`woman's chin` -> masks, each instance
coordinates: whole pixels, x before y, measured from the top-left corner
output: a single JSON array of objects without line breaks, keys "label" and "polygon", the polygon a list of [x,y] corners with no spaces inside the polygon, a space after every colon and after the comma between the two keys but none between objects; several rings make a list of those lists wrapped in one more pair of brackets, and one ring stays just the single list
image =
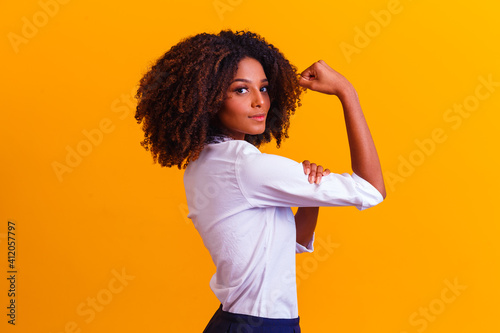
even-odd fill
[{"label": "woman's chin", "polygon": [[256,132],[250,135],[261,135],[265,133],[265,127],[263,130],[255,131]]}]

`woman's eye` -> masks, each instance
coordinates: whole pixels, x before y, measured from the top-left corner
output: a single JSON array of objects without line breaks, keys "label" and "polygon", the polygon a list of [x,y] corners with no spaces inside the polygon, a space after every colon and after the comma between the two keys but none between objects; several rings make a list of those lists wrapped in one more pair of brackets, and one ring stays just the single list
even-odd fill
[{"label": "woman's eye", "polygon": [[241,87],[243,88],[239,88],[235,89],[235,92],[239,93],[243,93],[247,90],[249,89],[245,88]]},{"label": "woman's eye", "polygon": [[[236,88],[234,91],[240,94],[244,94],[244,93],[248,92],[249,88],[243,87],[238,87],[240,88]],[[268,86],[267,86],[260,88],[261,93],[262,92],[266,92],[267,94],[268,90]]]}]

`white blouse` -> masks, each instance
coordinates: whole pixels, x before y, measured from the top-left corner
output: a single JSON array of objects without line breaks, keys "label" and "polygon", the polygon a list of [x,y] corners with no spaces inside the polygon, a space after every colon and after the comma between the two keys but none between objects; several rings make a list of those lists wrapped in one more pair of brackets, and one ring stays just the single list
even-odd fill
[{"label": "white blouse", "polygon": [[261,153],[254,145],[242,140],[228,140],[206,145],[198,159],[190,163],[184,172],[184,182],[189,212],[188,216],[193,222],[211,256],[217,270],[210,282],[211,289],[222,304],[224,311],[261,317],[290,319],[298,317],[295,266],[295,253],[312,252],[314,237],[306,248],[296,242],[295,218],[290,207],[344,206],[352,205],[361,210],[377,205],[384,199],[371,184],[355,174],[331,174],[323,177],[320,184],[310,184],[301,163],[276,155]]}]

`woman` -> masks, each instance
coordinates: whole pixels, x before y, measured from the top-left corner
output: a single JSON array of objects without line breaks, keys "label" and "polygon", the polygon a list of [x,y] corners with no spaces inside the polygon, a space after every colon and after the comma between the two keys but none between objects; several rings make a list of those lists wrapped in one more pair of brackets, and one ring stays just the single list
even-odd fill
[{"label": "woman", "polygon": [[[379,204],[385,197],[385,189],[378,156],[354,88],[345,78],[320,60],[298,75],[296,68],[288,62],[281,52],[258,35],[248,32],[222,31],[217,35],[203,33],[183,40],[164,54],[142,78],[138,91],[137,122],[142,122],[145,135],[142,145],[152,153],[154,160],[163,166],[185,168],[184,181],[189,214],[217,268],[209,284],[221,303],[204,332],[300,332],[295,279],[295,253],[313,251],[314,233],[319,207],[352,205],[361,210]],[[337,174],[307,161],[300,163],[275,155],[260,153],[258,147],[274,138],[278,147],[287,134],[290,116],[300,104],[300,94],[306,89],[337,96],[343,105],[353,170],[352,174]],[[291,207],[299,207],[294,217]]]}]

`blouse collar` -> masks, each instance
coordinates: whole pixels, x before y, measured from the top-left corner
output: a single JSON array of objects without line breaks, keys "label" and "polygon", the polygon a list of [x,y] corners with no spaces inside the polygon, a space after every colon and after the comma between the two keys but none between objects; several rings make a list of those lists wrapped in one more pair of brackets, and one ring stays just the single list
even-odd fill
[{"label": "blouse collar", "polygon": [[207,137],[207,143],[210,144],[219,143],[229,141],[235,140],[234,139],[228,136],[221,134],[219,135],[214,135]]}]

